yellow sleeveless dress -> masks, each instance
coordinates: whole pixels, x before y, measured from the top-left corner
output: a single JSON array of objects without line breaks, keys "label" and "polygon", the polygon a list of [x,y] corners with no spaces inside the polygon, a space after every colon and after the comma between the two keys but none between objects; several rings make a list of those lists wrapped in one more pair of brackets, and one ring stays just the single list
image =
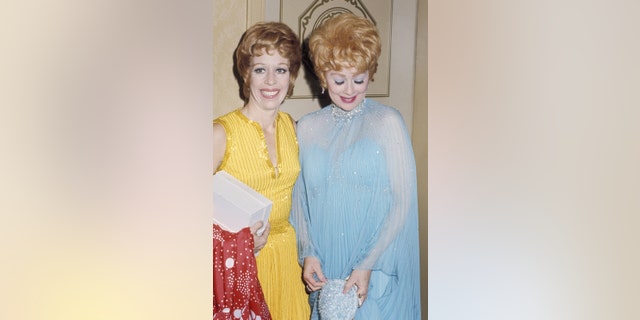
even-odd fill
[{"label": "yellow sleeveless dress", "polygon": [[300,320],[309,319],[310,309],[304,285],[301,279],[301,268],[298,263],[297,248],[295,232],[289,221],[292,189],[300,170],[298,155],[298,145],[292,118],[287,113],[278,112],[276,123],[277,171],[270,160],[266,145],[266,141],[260,124],[249,119],[238,109],[214,120],[225,128],[227,139],[226,151],[222,162],[216,171],[224,170],[270,199],[273,203],[269,219],[271,227],[266,246],[259,253],[257,257],[258,278],[261,284],[268,307],[274,320]]}]

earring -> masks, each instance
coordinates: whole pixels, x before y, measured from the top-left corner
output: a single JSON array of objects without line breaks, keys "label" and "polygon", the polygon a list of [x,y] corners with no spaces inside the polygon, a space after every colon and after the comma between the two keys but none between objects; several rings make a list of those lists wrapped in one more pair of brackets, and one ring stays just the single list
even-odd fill
[{"label": "earring", "polygon": [[324,86],[323,88],[322,86],[321,94],[324,94],[325,90]]}]

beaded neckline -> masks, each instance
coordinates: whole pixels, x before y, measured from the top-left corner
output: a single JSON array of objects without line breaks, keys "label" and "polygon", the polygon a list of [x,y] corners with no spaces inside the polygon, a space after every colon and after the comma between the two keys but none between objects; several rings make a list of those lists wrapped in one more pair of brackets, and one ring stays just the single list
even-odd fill
[{"label": "beaded neckline", "polygon": [[331,112],[334,119],[338,121],[350,121],[354,118],[360,115],[364,110],[364,103],[366,99],[362,99],[364,100],[358,104],[355,108],[349,111],[344,110],[332,103],[331,106]]}]

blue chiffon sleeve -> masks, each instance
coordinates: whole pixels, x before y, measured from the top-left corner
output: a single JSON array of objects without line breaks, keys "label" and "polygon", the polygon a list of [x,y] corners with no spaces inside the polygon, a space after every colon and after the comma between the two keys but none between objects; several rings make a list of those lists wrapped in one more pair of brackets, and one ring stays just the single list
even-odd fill
[{"label": "blue chiffon sleeve", "polygon": [[[406,233],[400,233],[407,223],[417,223],[417,221],[406,221],[409,215],[417,212],[417,188],[415,162],[411,141],[401,115],[396,109],[389,109],[381,118],[381,124],[375,135],[377,141],[382,148],[382,152],[386,163],[386,168],[382,168],[381,172],[387,172],[389,181],[389,191],[391,195],[391,203],[383,223],[376,235],[365,248],[366,252],[361,261],[357,263],[355,269],[378,269],[384,266],[376,264],[384,252],[394,240],[403,241],[412,241],[412,239],[397,239]],[[399,258],[390,256],[389,259]]]},{"label": "blue chiffon sleeve", "polygon": [[295,229],[298,247],[298,261],[301,266],[303,265],[304,258],[310,256],[317,257],[317,253],[309,231],[309,223],[310,217],[308,208],[307,197],[303,175],[300,174],[294,186],[292,196],[292,207],[290,217],[290,222]]}]

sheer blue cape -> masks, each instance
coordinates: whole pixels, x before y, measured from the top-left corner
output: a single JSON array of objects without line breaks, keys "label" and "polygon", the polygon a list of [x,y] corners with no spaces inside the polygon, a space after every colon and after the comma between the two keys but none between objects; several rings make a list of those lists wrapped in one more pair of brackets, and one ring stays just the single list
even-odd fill
[{"label": "sheer blue cape", "polygon": [[[420,319],[420,280],[417,195],[415,161],[409,135],[401,115],[397,110],[366,98],[361,105],[348,112],[331,105],[301,117],[297,126],[301,172],[294,187],[291,220],[297,234],[300,264],[308,256],[317,257],[321,262],[323,272],[328,279],[346,279],[353,269],[371,269],[372,273],[367,301],[359,308],[355,319]],[[313,320],[318,317],[315,293],[310,296]]]}]

